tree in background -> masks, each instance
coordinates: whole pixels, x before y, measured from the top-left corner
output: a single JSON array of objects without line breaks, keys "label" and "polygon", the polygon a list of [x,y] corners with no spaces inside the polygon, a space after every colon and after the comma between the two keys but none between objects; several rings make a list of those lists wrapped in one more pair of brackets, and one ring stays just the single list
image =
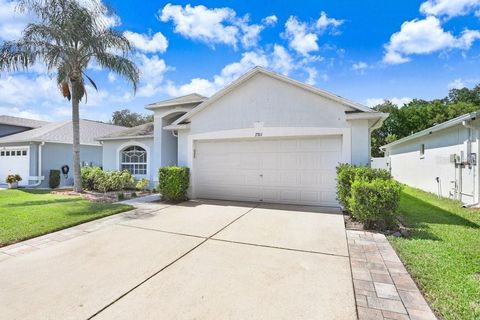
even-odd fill
[{"label": "tree in background", "polygon": [[101,67],[109,70],[125,78],[131,82],[135,91],[139,78],[139,72],[134,63],[128,59],[128,55],[131,51],[131,43],[119,32],[107,27],[104,22],[104,16],[109,13],[106,7],[96,0],[88,1],[88,8],[75,0],[20,0],[19,9],[35,14],[38,19],[35,23],[28,24],[20,40],[4,42],[0,47],[0,70],[15,71],[19,69],[27,69],[40,60],[45,64],[50,72],[55,72],[57,76],[57,82],[64,97],[71,101],[72,111],[74,191],[82,192],[80,169],[80,150],[79,103],[86,95],[85,81],[89,81],[93,87],[98,88],[93,80],[85,73],[90,63],[94,61]]},{"label": "tree in background", "polygon": [[115,125],[129,127],[133,127],[154,121],[153,115],[143,115],[138,113],[132,112],[127,109],[121,109],[123,110],[113,112],[112,117],[111,123]]},{"label": "tree in background", "polygon": [[466,88],[458,89],[452,89],[447,97],[430,101],[415,99],[401,108],[388,101],[373,107],[374,110],[390,114],[383,124],[380,128],[372,132],[371,143],[371,152],[373,157],[382,157],[383,153],[380,149],[381,146],[395,141],[399,139],[462,115],[468,113],[480,110],[480,84],[471,89]]}]

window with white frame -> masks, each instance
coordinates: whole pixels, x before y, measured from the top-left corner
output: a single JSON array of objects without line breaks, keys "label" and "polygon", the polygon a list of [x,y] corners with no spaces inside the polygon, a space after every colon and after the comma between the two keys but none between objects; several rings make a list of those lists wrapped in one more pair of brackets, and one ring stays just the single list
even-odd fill
[{"label": "window with white frame", "polygon": [[145,149],[141,147],[137,146],[131,146],[124,149],[121,153],[121,170],[126,170],[135,175],[147,175],[147,153]]}]

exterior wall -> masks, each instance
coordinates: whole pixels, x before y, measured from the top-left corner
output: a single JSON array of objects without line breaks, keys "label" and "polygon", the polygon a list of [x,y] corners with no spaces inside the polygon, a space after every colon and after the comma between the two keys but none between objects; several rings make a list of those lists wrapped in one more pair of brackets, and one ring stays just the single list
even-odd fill
[{"label": "exterior wall", "polygon": [[311,129],[319,128],[348,131],[348,142],[345,134],[343,143],[352,146],[349,152],[351,156],[346,160],[355,164],[369,164],[370,160],[369,145],[369,127],[368,120],[359,120],[347,121],[345,112],[351,108],[303,89],[262,74],[258,74],[253,77],[203,110],[193,116],[188,130],[179,130],[178,145],[178,165],[188,165],[188,140],[190,136],[211,132],[259,128],[277,128],[281,129],[296,128]]},{"label": "exterior wall", "polygon": [[[150,138],[131,139],[113,140],[109,140],[103,141],[102,156],[103,162],[103,169],[109,171],[120,170],[120,151],[125,148],[129,146],[136,145],[143,147],[147,150],[147,169],[148,173],[146,178],[149,179],[152,185],[158,180],[155,168],[153,164],[155,155],[154,139],[150,137]],[[140,176],[137,178],[141,178]]]},{"label": "exterior wall", "polygon": [[30,130],[31,128],[19,126],[8,125],[4,124],[0,124],[0,137],[2,137],[25,131]]},{"label": "exterior wall", "polygon": [[[177,165],[177,150],[178,146],[177,137],[175,137],[171,131],[164,131],[164,132],[161,138],[161,146],[162,150],[161,157],[161,161],[160,166],[168,166]],[[162,128],[172,123],[172,121],[167,119],[162,119]]]},{"label": "exterior wall", "polygon": [[[42,148],[42,174],[45,178],[40,187],[48,188],[49,186],[48,182],[50,170],[61,170],[62,165],[68,165],[70,169],[67,177],[61,174],[60,186],[73,186],[73,160],[72,145],[70,144],[50,143],[46,143]],[[91,146],[81,145],[80,150],[81,162],[87,165],[100,166],[102,165],[102,146]]]},{"label": "exterior wall", "polygon": [[[453,198],[455,193],[455,183],[459,186],[461,181],[462,194],[461,199],[465,204],[472,204],[478,201],[478,166],[465,167],[460,170],[450,160],[450,155],[455,154],[460,155],[463,151],[465,160],[467,156],[467,143],[469,130],[461,125],[457,126],[433,133],[389,148],[386,154],[390,159],[391,172],[394,178],[401,182],[414,187],[446,197]],[[473,142],[471,148],[471,153],[478,153],[478,146],[477,133],[473,132],[472,136]],[[423,143],[425,147],[424,156],[420,157],[420,147]]]}]

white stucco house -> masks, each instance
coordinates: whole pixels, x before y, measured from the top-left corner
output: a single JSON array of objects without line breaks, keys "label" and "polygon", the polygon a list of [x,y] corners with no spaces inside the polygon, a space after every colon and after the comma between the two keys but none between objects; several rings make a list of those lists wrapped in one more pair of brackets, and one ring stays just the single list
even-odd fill
[{"label": "white stucco house", "polygon": [[479,167],[477,163],[480,150],[479,137],[480,121],[478,112],[466,114],[396,141],[381,147],[384,152],[392,174],[395,179],[406,184],[441,196],[459,200],[467,205],[478,206],[480,191]]},{"label": "white stucco house", "polygon": [[169,165],[189,166],[191,172],[190,197],[295,204],[337,206],[336,193],[335,168],[339,163],[370,164],[370,132],[379,127],[387,115],[341,97],[272,72],[257,66],[209,98],[194,94],[147,105],[147,109],[154,112],[154,123],[152,123],[107,135],[98,139],[103,145],[103,167],[107,170],[129,169],[139,178],[146,177],[156,184],[158,167]]}]

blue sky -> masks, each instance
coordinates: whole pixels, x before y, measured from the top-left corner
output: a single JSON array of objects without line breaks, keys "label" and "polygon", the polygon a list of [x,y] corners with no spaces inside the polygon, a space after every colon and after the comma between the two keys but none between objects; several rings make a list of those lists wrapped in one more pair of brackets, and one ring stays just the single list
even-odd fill
[{"label": "blue sky", "polygon": [[[110,17],[111,25],[125,33],[137,50],[131,55],[141,70],[141,84],[135,96],[129,86],[120,78],[99,69],[94,65],[86,72],[97,81],[100,91],[96,92],[90,87],[87,104],[82,103],[81,114],[83,118],[108,120],[113,111],[125,108],[138,112],[148,113],[142,107],[148,103],[192,92],[210,95],[257,64],[364,104],[371,105],[388,98],[402,104],[412,98],[430,99],[445,96],[452,87],[470,87],[480,82],[478,72],[480,65],[480,0],[364,1],[344,0],[312,1],[263,0],[249,1],[144,1],[140,2],[111,0],[107,4],[115,10],[116,17]],[[70,114],[69,102],[61,98],[52,74],[47,74],[45,68],[39,65],[28,72],[0,75],[0,113],[52,120],[66,120]],[[17,38],[27,22],[34,18],[14,13],[15,2],[0,0],[0,42]]]}]

